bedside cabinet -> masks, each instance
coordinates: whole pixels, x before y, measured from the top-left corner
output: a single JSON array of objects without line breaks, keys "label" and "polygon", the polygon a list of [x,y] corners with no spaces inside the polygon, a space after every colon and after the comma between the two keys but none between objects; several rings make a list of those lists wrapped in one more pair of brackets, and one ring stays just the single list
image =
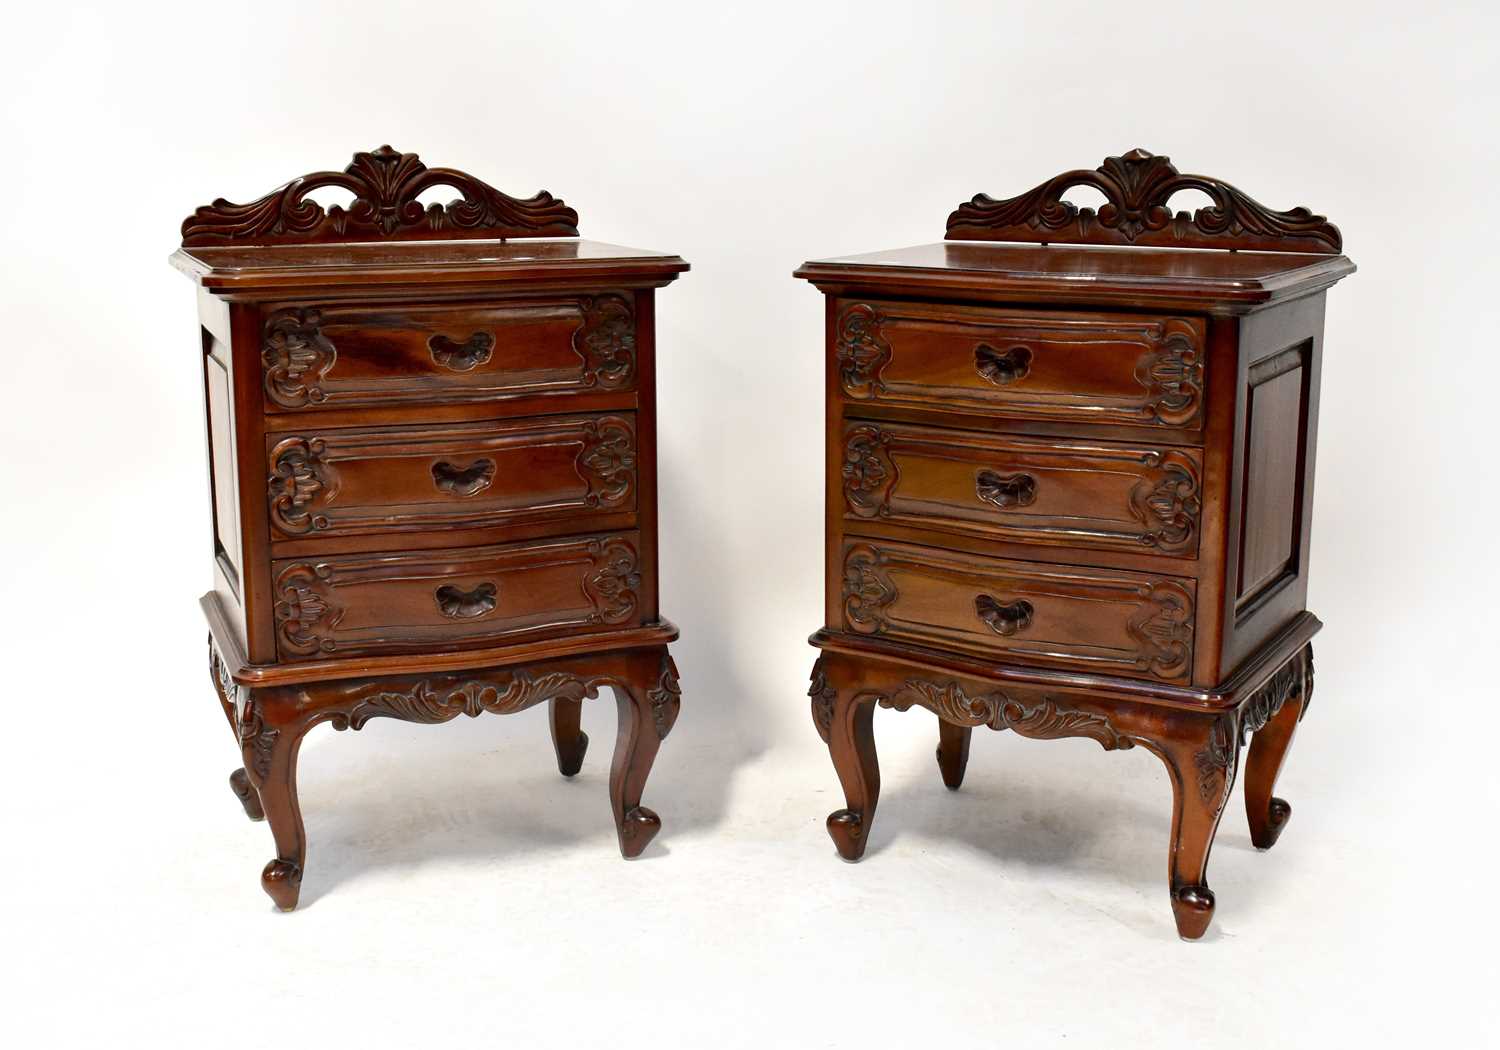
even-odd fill
[{"label": "bedside cabinet", "polygon": [[[945,243],[807,263],[796,273],[826,293],[826,625],[811,640],[822,651],[812,674],[812,711],[848,800],[827,822],[840,855],[852,861],[864,854],[880,790],[872,711],[924,707],[939,716],[938,766],[948,787],[960,787],[976,725],[1036,738],[1085,737],[1112,751],[1143,747],[1165,762],[1175,794],[1168,869],[1171,905],[1182,937],[1200,938],[1215,912],[1205,867],[1247,741],[1245,798],[1254,845],[1269,849],[1291,812],[1271,791],[1312,692],[1312,637],[1321,624],[1305,609],[1325,291],[1354,270],[1335,227],[1304,209],[1274,212],[1219,179],[1180,174],[1167,159],[1137,150],[1092,169],[1067,172],[1014,199],[975,198],[950,215]],[[1062,199],[1074,187],[1092,187],[1108,201],[1097,212]],[[1182,189],[1209,197],[1197,212],[1171,212],[1168,201]]]},{"label": "bedside cabinet", "polygon": [[[660,828],[659,818],[640,801],[654,758],[678,715],[680,687],[667,647],[677,631],[657,610],[654,292],[689,267],[678,257],[579,240],[576,213],[546,193],[518,200],[454,169],[427,168],[415,155],[384,148],[356,155],[346,170],[305,175],[247,206],[218,200],[186,219],[173,264],[196,282],[212,508],[214,589],[201,600],[209,628],[211,677],[243,756],[230,782],[251,818],[268,818],[277,849],[261,883],[280,909],[296,907],[307,848],[295,789],[298,745],[321,722],[356,731],[377,716],[433,723],[548,704],[558,765],[565,777],[578,773],[589,739],[580,729],[580,706],[607,685],[617,697],[619,731],[608,786],[621,852],[637,856]],[[308,194],[332,188],[352,201],[325,209]]]}]

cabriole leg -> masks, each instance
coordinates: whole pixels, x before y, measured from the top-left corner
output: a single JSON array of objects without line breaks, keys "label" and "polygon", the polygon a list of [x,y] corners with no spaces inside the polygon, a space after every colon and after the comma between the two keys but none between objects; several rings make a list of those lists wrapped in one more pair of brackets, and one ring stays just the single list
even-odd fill
[{"label": "cabriole leg", "polygon": [[1257,849],[1268,850],[1274,845],[1291,816],[1291,805],[1283,799],[1273,796],[1274,786],[1288,753],[1298,725],[1306,710],[1311,693],[1311,647],[1298,657],[1296,688],[1280,707],[1252,737],[1246,761],[1245,799],[1252,842]]},{"label": "cabriole leg", "polygon": [[1169,885],[1172,906],[1179,935],[1185,939],[1201,938],[1212,921],[1216,901],[1208,886],[1206,872],[1210,851],[1236,772],[1239,748],[1236,721],[1231,713],[1210,720],[1196,719],[1170,740],[1160,744],[1158,752],[1168,768],[1173,787],[1174,807],[1169,858]]},{"label": "cabriole leg", "polygon": [[589,738],[580,728],[582,705],[581,700],[558,697],[549,700],[549,715],[551,735],[559,770],[562,776],[571,778],[580,771],[588,746]]},{"label": "cabriole leg", "polygon": [[969,756],[972,733],[972,727],[959,726],[939,718],[940,739],[936,755],[944,783],[951,790],[958,790],[962,785]]},{"label": "cabriole leg", "polygon": [[252,691],[246,705],[239,731],[247,779],[258,792],[264,814],[270,825],[277,851],[277,856],[265,866],[261,877],[262,887],[281,911],[292,911],[297,905],[305,862],[306,838],[296,790],[296,763],[305,726],[297,722],[282,724],[275,718],[278,712],[273,691]]},{"label": "cabriole leg", "polygon": [[675,723],[680,707],[680,690],[675,666],[665,648],[630,660],[630,684],[615,687],[619,727],[610,775],[609,792],[622,855],[628,859],[639,856],[659,831],[661,822],[657,814],[640,803],[644,787],[661,744]]},{"label": "cabriole leg", "polygon": [[260,821],[266,819],[259,795],[244,768],[237,768],[229,775],[229,782],[232,790],[241,803],[247,816],[253,821]]},{"label": "cabriole leg", "polygon": [[827,740],[831,757],[845,794],[846,808],[834,812],[827,819],[827,829],[840,855],[846,860],[858,861],[864,853],[878,802],[880,787],[879,768],[873,733],[873,716],[876,699],[875,695],[856,695],[853,690],[839,689],[833,697]]}]

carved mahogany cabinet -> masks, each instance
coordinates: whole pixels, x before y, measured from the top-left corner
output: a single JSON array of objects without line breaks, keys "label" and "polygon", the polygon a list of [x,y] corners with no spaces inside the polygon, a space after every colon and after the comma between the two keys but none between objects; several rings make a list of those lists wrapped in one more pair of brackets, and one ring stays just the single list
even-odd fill
[{"label": "carved mahogany cabinet", "polygon": [[[1273,212],[1221,180],[1179,173],[1166,158],[1136,150],[1092,170],[1069,171],[1012,200],[978,196],[950,215],[945,243],[808,263],[796,272],[826,294],[827,421],[826,626],[811,639],[822,651],[812,674],[812,710],[848,800],[827,822],[840,855],[855,861],[864,852],[880,791],[872,709],[926,707],[939,717],[938,767],[949,788],[960,787],[976,725],[1037,738],[1087,737],[1109,750],[1144,747],[1165,762],[1174,791],[1168,887],[1179,934],[1200,938],[1216,906],[1205,875],[1210,848],[1248,739],[1245,795],[1253,844],[1270,848],[1291,812],[1271,791],[1312,691],[1311,638],[1321,624],[1305,607],[1325,290],[1354,270],[1335,227],[1304,209]],[[1098,190],[1108,202],[1095,211],[1062,199],[1079,185]],[[1168,200],[1184,189],[1210,198],[1197,212],[1171,212]]]},{"label": "carved mahogany cabinet", "polygon": [[[305,733],[320,722],[355,731],[377,716],[431,723],[548,703],[558,766],[565,777],[578,772],[589,740],[580,729],[580,704],[608,685],[617,697],[619,728],[608,788],[622,854],[638,856],[661,825],[640,800],[653,761],[679,712],[678,678],[666,645],[677,632],[657,611],[653,293],[688,268],[680,258],[578,239],[576,212],[546,193],[515,199],[460,171],[427,167],[414,155],[383,148],[356,155],[345,171],[308,174],[246,206],[218,200],[187,218],[173,264],[197,283],[213,518],[214,589],[205,596],[212,679],[243,756],[229,780],[249,816],[269,819],[277,853],[262,874],[262,886],[282,910],[296,906],[307,850],[296,792],[297,751]],[[353,198],[346,206],[322,206],[308,195],[332,187]],[[432,191],[458,199],[426,204]]]}]

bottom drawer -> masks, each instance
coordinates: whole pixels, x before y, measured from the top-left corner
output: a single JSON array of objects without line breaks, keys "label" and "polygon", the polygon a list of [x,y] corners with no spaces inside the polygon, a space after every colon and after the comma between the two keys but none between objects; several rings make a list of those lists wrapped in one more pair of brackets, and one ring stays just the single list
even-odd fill
[{"label": "bottom drawer", "polygon": [[410,652],[448,647],[479,647],[604,626],[640,624],[643,616],[638,603],[637,534],[625,534],[501,546],[382,555],[373,554],[273,561],[277,648],[281,659],[292,660],[330,656]]},{"label": "bottom drawer", "polygon": [[843,629],[942,648],[959,648],[1027,663],[1069,666],[1081,670],[1174,680],[1187,679],[1191,670],[1195,585],[1193,580],[1101,569],[1010,561],[905,544],[850,539],[844,546]]}]

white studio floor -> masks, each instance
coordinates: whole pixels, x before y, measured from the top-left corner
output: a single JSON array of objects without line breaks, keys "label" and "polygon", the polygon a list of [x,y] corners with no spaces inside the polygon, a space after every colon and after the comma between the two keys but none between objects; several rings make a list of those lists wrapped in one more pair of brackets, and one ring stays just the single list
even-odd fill
[{"label": "white studio floor", "polygon": [[[1491,954],[1460,970],[1437,938],[1459,944],[1481,900],[1431,859],[1416,798],[1360,799],[1316,770],[1337,764],[1340,675],[1331,659],[1280,788],[1296,812],[1275,851],[1252,850],[1237,789],[1209,869],[1219,908],[1206,940],[1192,945],[1176,939],[1164,884],[1169,788],[1158,761],[1145,752],[1105,754],[1089,741],[1038,742],[977,730],[965,788],[949,794],[932,759],[937,727],[926,712],[877,714],[885,788],[868,856],[856,866],[837,859],[822,823],[843,802],[810,720],[803,741],[735,745],[705,712],[711,690],[686,676],[684,713],[661,756],[644,800],[662,814],[665,829],[639,861],[618,857],[604,788],[615,715],[607,699],[584,711],[593,749],[574,782],[556,775],[542,709],[433,727],[377,720],[359,734],[316,729],[302,750],[300,786],[311,850],[299,911],[283,916],[260,891],[258,873],[273,851],[267,825],[247,822],[225,782],[236,752],[210,695],[202,696],[200,746],[139,766],[131,783],[82,774],[56,784],[46,820],[21,814],[22,864],[50,907],[13,895],[7,942],[27,946],[9,982],[14,1023],[32,1026],[28,1046],[446,1046],[581,1047],[1228,1046],[1483,1045],[1466,1026],[1495,971]],[[97,814],[114,811],[86,847],[59,811]],[[76,990],[72,1009],[44,1008],[62,978]],[[145,730],[117,756],[141,758],[152,746]],[[189,738],[189,703],[172,712]],[[92,862],[52,862],[84,851]]]}]

